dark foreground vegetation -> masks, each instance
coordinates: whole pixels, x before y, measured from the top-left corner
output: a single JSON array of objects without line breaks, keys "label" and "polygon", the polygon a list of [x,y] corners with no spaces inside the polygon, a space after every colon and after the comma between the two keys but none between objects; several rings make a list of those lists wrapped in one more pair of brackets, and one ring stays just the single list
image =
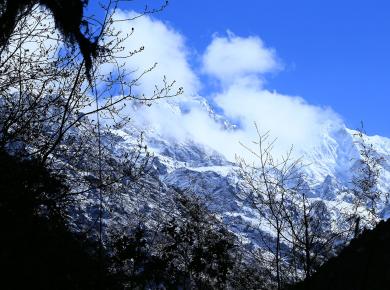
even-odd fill
[{"label": "dark foreground vegetation", "polygon": [[54,199],[60,198],[66,189],[62,183],[62,178],[50,174],[48,170],[33,160],[24,161],[0,151],[0,225],[1,229],[0,242],[0,289],[99,289],[98,281],[106,282],[110,280],[105,271],[100,271],[96,249],[96,245],[82,237],[70,232],[65,223],[63,214]]},{"label": "dark foreground vegetation", "polygon": [[259,280],[260,274],[257,270],[244,262],[233,235],[216,223],[203,206],[194,199],[181,195],[178,199],[182,213],[181,219],[172,219],[166,222],[158,233],[150,231],[143,224],[129,230],[129,234],[113,232],[103,250],[97,242],[85,235],[75,234],[66,226],[66,214],[63,210],[63,196],[67,189],[63,184],[62,177],[53,175],[44,167],[33,160],[22,160],[0,151],[0,225],[2,230],[0,238],[0,284],[2,289],[195,289],[224,289],[228,287],[235,289],[263,289],[263,284]]},{"label": "dark foreground vegetation", "polygon": [[362,289],[379,290],[389,289],[390,285],[390,220],[380,222],[373,230],[366,230],[357,238],[351,241],[350,245],[343,249],[337,257],[331,259],[325,264],[310,278],[290,289],[297,290],[364,290]]},{"label": "dark foreground vegetation", "polygon": [[[33,160],[21,160],[4,152],[0,152],[0,225],[1,229],[0,242],[0,284],[2,289],[272,289],[272,284],[267,284],[262,266],[258,264],[251,268],[246,262],[234,236],[221,227],[198,201],[180,194],[177,199],[181,210],[180,220],[173,218],[165,223],[159,232],[153,232],[141,224],[129,230],[127,235],[122,232],[112,233],[105,249],[101,249],[98,243],[85,235],[73,233],[66,224],[66,213],[63,209],[64,198],[67,188],[64,184],[62,176],[57,176],[40,164]],[[299,290],[341,290],[386,289],[390,282],[390,221],[380,223],[372,230],[366,230],[338,255],[330,260],[308,279],[288,289]]]},{"label": "dark foreground vegetation", "polygon": [[[66,214],[62,209],[64,193],[68,190],[63,184],[63,177],[55,175],[34,160],[21,160],[4,152],[0,152],[0,284],[2,289],[259,289],[272,289],[262,277],[266,274],[259,270],[262,266],[251,267],[244,261],[234,236],[216,223],[206,209],[194,199],[181,195],[178,199],[182,213],[180,220],[174,218],[166,222],[159,233],[153,232],[140,224],[125,234],[117,232],[112,233],[106,247],[103,251],[97,242],[84,235],[71,232],[66,224]],[[390,221],[380,223],[372,230],[366,230],[336,257],[331,259],[307,280],[287,289],[300,290],[335,290],[386,289],[390,282]]]}]

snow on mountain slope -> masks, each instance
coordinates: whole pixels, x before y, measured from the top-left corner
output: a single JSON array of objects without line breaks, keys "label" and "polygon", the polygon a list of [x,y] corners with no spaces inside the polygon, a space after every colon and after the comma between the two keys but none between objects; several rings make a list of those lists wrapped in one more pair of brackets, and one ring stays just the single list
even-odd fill
[{"label": "snow on mountain slope", "polygon": [[[195,194],[202,195],[210,209],[215,212],[228,227],[245,241],[256,244],[259,229],[272,235],[272,230],[262,227],[258,227],[259,216],[254,212],[241,196],[238,184],[239,178],[236,165],[216,150],[198,142],[192,138],[190,134],[176,138],[170,134],[166,134],[166,130],[173,130],[177,128],[165,128],[161,130],[162,124],[157,124],[149,120],[147,122],[139,123],[133,128],[126,128],[115,133],[119,135],[125,143],[132,139],[131,135],[136,131],[144,131],[148,148],[155,154],[154,168],[159,180],[164,186],[178,188]],[[343,126],[330,124],[324,126],[321,142],[314,147],[299,151],[299,155],[304,159],[306,174],[312,190],[312,198],[323,200],[328,205],[335,205],[341,207],[349,207],[348,199],[340,192],[351,185],[352,170],[359,160],[359,151],[356,132]],[[378,136],[365,136],[368,143],[373,145],[374,150],[385,158],[382,169],[379,187],[384,191],[390,192],[390,139]],[[191,108],[196,103],[222,130],[233,131],[238,128],[222,116],[215,113],[203,98],[198,97],[191,99]],[[163,106],[173,114],[185,114],[187,109],[186,103],[165,102]],[[378,206],[386,218],[389,211],[384,202]]]}]

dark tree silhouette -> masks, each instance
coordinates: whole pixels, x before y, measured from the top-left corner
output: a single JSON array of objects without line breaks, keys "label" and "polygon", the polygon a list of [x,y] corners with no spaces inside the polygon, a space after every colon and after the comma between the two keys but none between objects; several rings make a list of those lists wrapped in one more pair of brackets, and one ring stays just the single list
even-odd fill
[{"label": "dark tree silhouette", "polygon": [[372,230],[365,230],[356,238],[351,241],[350,245],[343,249],[338,256],[331,259],[320,268],[313,276],[298,284],[287,289],[300,290],[357,290],[376,290],[389,289],[390,281],[390,251],[389,247],[390,243],[390,220],[379,222],[377,226]]},{"label": "dark tree silhouette", "polygon": [[20,18],[29,13],[35,5],[40,5],[48,9],[53,16],[57,29],[60,31],[67,43],[73,46],[77,43],[83,56],[88,75],[92,66],[92,58],[96,56],[97,50],[97,44],[86,37],[82,32],[82,28],[87,26],[87,24],[83,19],[83,9],[87,4],[89,0],[0,0],[0,47],[4,47],[6,45]]},{"label": "dark tree silhouette", "polygon": [[23,160],[15,156],[10,155],[0,150],[0,226],[1,230],[0,239],[0,289],[123,289],[108,276],[108,270],[103,272],[98,271],[100,266],[96,251],[96,242],[87,239],[85,235],[72,233],[66,223],[66,212],[64,208],[66,201],[65,193],[68,189],[63,183],[65,177],[56,175],[35,160]]}]

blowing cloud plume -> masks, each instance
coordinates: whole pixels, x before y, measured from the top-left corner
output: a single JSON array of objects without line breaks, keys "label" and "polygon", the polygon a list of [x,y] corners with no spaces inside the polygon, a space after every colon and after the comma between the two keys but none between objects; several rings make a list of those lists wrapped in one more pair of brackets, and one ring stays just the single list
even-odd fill
[{"label": "blowing cloud plume", "polygon": [[[319,144],[322,131],[342,125],[341,119],[331,109],[310,105],[301,97],[291,96],[268,90],[265,82],[267,74],[281,71],[283,67],[275,50],[266,46],[261,38],[257,36],[240,37],[229,31],[224,35],[215,35],[201,56],[197,66],[191,65],[189,59],[194,56],[191,49],[185,44],[185,37],[169,25],[157,19],[145,16],[132,21],[121,21],[119,30],[125,31],[135,27],[134,35],[125,43],[131,51],[138,46],[144,46],[143,52],[129,59],[125,65],[134,70],[145,68],[158,61],[157,68],[140,81],[140,89],[148,91],[161,81],[163,76],[175,80],[178,86],[184,86],[185,95],[172,99],[160,101],[149,108],[136,108],[137,112],[129,110],[129,114],[134,116],[135,122],[168,138],[174,138],[181,142],[185,140],[192,140],[210,147],[224,154],[229,160],[233,160],[236,153],[240,154],[243,150],[239,142],[247,143],[256,139],[256,131],[252,123],[256,122],[262,130],[271,132],[272,137],[278,138],[277,153],[282,153],[292,145],[299,151]],[[208,89],[206,81],[202,83],[205,94],[199,97],[200,84],[205,77],[218,82],[217,89]],[[217,119],[204,103],[208,99],[222,115]],[[228,131],[221,121],[221,117],[234,125]],[[117,17],[128,18],[135,13],[122,11]]]}]

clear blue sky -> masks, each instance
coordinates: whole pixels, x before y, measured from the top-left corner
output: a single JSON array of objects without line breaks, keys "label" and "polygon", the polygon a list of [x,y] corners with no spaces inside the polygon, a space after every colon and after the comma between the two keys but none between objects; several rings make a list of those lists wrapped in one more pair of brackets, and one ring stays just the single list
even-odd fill
[{"label": "clear blue sky", "polygon": [[[360,121],[364,121],[366,132],[390,137],[390,0],[242,0],[238,1],[228,0],[221,1],[211,0],[170,0],[169,8],[155,16],[168,22],[186,37],[187,44],[201,53],[210,42],[213,33],[224,34],[228,29],[240,36],[258,35],[268,47],[273,47],[285,66],[284,70],[268,78],[266,88],[290,95],[299,95],[312,104],[330,107],[342,116],[349,128],[359,128]],[[136,0],[122,6],[135,10],[146,3],[157,6],[162,1],[152,0]]]}]

